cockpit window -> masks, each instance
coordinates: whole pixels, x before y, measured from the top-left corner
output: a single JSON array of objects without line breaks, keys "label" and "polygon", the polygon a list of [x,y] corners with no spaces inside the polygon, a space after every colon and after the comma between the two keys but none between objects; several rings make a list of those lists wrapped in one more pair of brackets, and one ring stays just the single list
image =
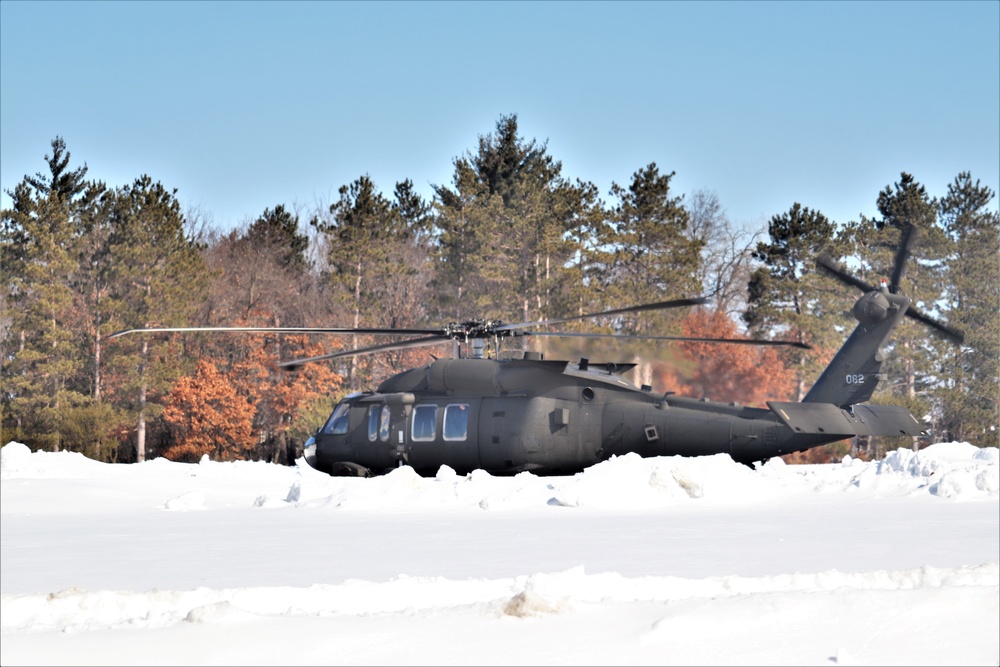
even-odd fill
[{"label": "cockpit window", "polygon": [[433,405],[417,405],[413,411],[411,436],[414,441],[426,441],[433,440],[436,435],[436,420],[437,406]]},{"label": "cockpit window", "polygon": [[348,430],[348,424],[349,404],[345,402],[341,402],[335,409],[328,421],[323,430],[324,434],[346,434]]},{"label": "cockpit window", "polygon": [[467,436],[468,426],[468,418],[469,408],[468,404],[450,404],[446,406],[444,414],[444,439],[452,441],[459,440],[465,440]]}]

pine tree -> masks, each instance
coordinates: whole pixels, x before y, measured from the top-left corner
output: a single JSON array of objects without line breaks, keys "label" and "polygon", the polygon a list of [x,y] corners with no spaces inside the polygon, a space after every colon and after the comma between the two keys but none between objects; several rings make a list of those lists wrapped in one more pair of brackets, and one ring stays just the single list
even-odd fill
[{"label": "pine tree", "polygon": [[73,280],[73,287],[82,309],[87,315],[85,328],[78,332],[81,347],[87,351],[87,373],[91,380],[89,392],[95,401],[102,401],[102,357],[105,345],[104,338],[108,333],[107,276],[110,259],[109,239],[111,230],[108,209],[113,197],[104,184],[97,181],[88,188],[82,201],[78,227],[79,243],[78,267]]},{"label": "pine tree", "polygon": [[[675,173],[661,174],[657,165],[652,163],[634,173],[628,189],[613,183],[609,192],[616,202],[608,213],[608,225],[603,229],[608,235],[601,243],[611,251],[606,298],[618,307],[699,295],[702,289],[697,280],[702,241],[689,235],[689,215],[682,203],[682,197],[673,195],[669,184]],[[668,335],[679,332],[682,313],[671,311],[626,315],[608,323],[612,331],[623,334],[646,335]],[[637,375],[641,384],[650,384],[652,380],[652,366],[642,360],[664,355],[661,347],[654,350],[648,345],[637,343],[633,347],[640,365]]]},{"label": "pine tree", "polygon": [[562,166],[547,153],[547,146],[519,136],[516,115],[500,117],[495,132],[479,137],[478,149],[454,160],[453,188],[434,186],[439,200],[439,214],[435,221],[439,231],[438,287],[453,317],[460,320],[479,317],[483,314],[515,321],[543,319],[553,299],[552,289],[560,284],[562,269],[573,255],[573,245],[565,240],[579,220],[580,206],[588,198],[584,189],[569,185],[561,175]]},{"label": "pine tree", "polygon": [[[620,304],[612,304],[608,290],[615,259],[614,249],[604,241],[611,237],[609,217],[595,185],[578,181],[574,186],[567,185],[558,191],[558,205],[561,217],[565,218],[567,231],[564,240],[567,259],[553,272],[550,291],[547,296],[551,316],[581,315],[615,308]],[[559,357],[576,356],[583,352],[582,339],[545,338],[545,344]],[[593,322],[581,320],[562,325],[560,330],[582,332],[593,329]]]},{"label": "pine tree", "polygon": [[0,232],[0,275],[2,279],[2,305],[5,322],[2,344],[4,400],[3,418],[5,430],[33,447],[56,450],[73,444],[67,441],[65,425],[70,411],[88,403],[86,374],[77,333],[85,328],[85,316],[80,309],[74,284],[80,250],[79,218],[88,187],[85,181],[87,166],[69,169],[70,155],[62,138],[57,136],[51,143],[52,153],[45,156],[48,172],[25,177],[9,194],[13,202],[12,208],[3,211]]},{"label": "pine tree", "polygon": [[[110,260],[108,271],[108,292],[115,325],[122,329],[187,325],[207,283],[204,264],[196,246],[187,236],[175,189],[171,192],[145,175],[116,191],[111,209]],[[147,453],[147,425],[150,419],[158,416],[162,408],[161,402],[184,369],[178,363],[180,341],[169,336],[124,337],[117,339],[108,356],[109,381],[117,404],[131,416],[135,425],[135,455],[138,462],[145,460]]]},{"label": "pine tree", "polygon": [[838,256],[834,223],[821,213],[795,202],[787,213],[771,217],[768,229],[770,241],[758,243],[752,257],[763,265],[752,273],[748,289],[748,307],[742,318],[757,337],[769,332],[777,338],[810,344],[814,350],[790,348],[782,352],[787,364],[796,368],[797,382],[796,400],[801,400],[807,392],[808,384],[816,378],[842,341],[843,331],[838,332],[833,325],[834,314],[839,314],[841,301],[836,285],[815,271],[815,258],[824,251]]},{"label": "pine tree", "polygon": [[[396,201],[384,197],[366,174],[339,191],[341,200],[330,206],[327,219],[315,218],[310,223],[326,237],[328,277],[334,288],[334,295],[352,318],[339,325],[351,327],[374,326],[395,328],[413,326],[422,318],[426,295],[422,290],[429,282],[424,276],[429,269],[426,243],[421,233],[425,227],[428,208],[412,190],[412,183],[405,181],[396,185]],[[381,359],[352,356],[347,363],[348,385],[353,389],[367,383],[375,384],[380,378],[379,365],[399,356],[390,355]],[[356,335],[351,342],[351,348],[369,344]]]},{"label": "pine tree", "polygon": [[960,349],[953,347],[946,348],[941,375],[947,386],[937,392],[941,395],[940,414],[943,432],[941,436],[982,446],[1000,446],[1000,217],[986,208],[996,195],[989,187],[973,181],[969,172],[961,172],[949,187],[946,195],[939,203],[941,220],[952,247],[946,263],[949,307],[947,311],[948,323],[966,332],[964,344]]},{"label": "pine tree", "polygon": [[259,256],[268,256],[281,268],[301,272],[309,268],[306,257],[309,241],[307,236],[299,232],[299,218],[285,209],[283,205],[279,205],[272,209],[266,209],[263,214],[249,226],[241,241],[248,246],[252,252]]},{"label": "pine tree", "polygon": [[[609,213],[611,235],[608,240],[615,253],[612,269],[614,298],[620,303],[662,300],[699,294],[703,286],[695,282],[703,240],[691,237],[688,228],[690,217],[682,202],[682,196],[673,196],[669,184],[675,172],[663,176],[654,162],[633,174],[632,181],[627,189],[613,182],[610,193],[617,203]],[[635,332],[653,333],[635,322],[631,327]]]},{"label": "pine tree", "polygon": [[[876,229],[881,232],[882,246],[876,256],[880,261],[882,278],[891,275],[893,260],[905,229],[909,226],[914,227],[917,234],[916,242],[912,244],[900,287],[903,294],[911,299],[913,306],[927,313],[936,313],[940,307],[938,303],[944,293],[945,263],[941,260],[948,255],[948,242],[937,222],[937,204],[911,174],[903,172],[898,182],[878,193],[877,206],[883,218],[875,221]],[[923,324],[905,317],[893,333],[882,372],[888,380],[878,389],[892,395],[891,402],[903,405],[919,419],[931,414],[932,405],[929,397],[938,385],[938,369],[948,344],[936,336]],[[910,443],[915,450],[920,446],[917,438]]]}]

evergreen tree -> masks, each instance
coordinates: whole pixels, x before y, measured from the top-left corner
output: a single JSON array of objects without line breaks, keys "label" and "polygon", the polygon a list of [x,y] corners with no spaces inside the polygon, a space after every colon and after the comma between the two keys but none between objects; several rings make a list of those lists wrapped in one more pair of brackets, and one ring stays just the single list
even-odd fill
[{"label": "evergreen tree", "polygon": [[816,257],[824,251],[837,256],[834,223],[821,213],[795,202],[788,212],[771,217],[768,229],[770,241],[758,243],[752,257],[763,264],[752,273],[748,289],[748,307],[742,318],[757,336],[763,337],[768,333],[782,339],[806,343],[815,349],[807,351],[792,347],[784,351],[788,365],[797,369],[797,401],[805,396],[809,383],[815,379],[843,340],[843,332],[834,329],[832,313],[839,313],[840,300],[829,280],[818,275],[814,268]]},{"label": "evergreen tree", "polygon": [[479,307],[477,303],[468,304],[469,296],[484,292],[477,274],[477,259],[480,254],[481,240],[475,232],[479,225],[483,207],[474,205],[481,194],[476,187],[472,170],[460,160],[455,160],[456,172],[454,180],[454,191],[442,186],[435,186],[437,214],[435,218],[435,236],[437,240],[435,272],[435,286],[438,296],[437,302],[438,310],[432,315],[441,322],[450,318],[456,321],[462,321],[479,315]]},{"label": "evergreen tree", "polygon": [[306,270],[308,266],[306,255],[309,243],[308,236],[299,233],[299,217],[286,210],[282,204],[272,209],[266,209],[262,215],[250,225],[242,239],[244,244],[248,245],[252,252],[260,256],[273,257],[275,263],[283,269],[289,269],[300,272]]},{"label": "evergreen tree", "polygon": [[6,437],[16,437],[33,447],[57,450],[68,445],[65,426],[68,412],[87,403],[87,385],[82,353],[76,333],[84,328],[85,317],[80,309],[73,283],[80,251],[79,218],[88,187],[85,178],[87,166],[69,169],[70,154],[62,138],[57,136],[51,143],[52,153],[45,156],[48,172],[25,177],[9,194],[13,202],[12,208],[3,211],[0,230],[0,274],[2,278],[2,304],[4,324],[2,333],[3,391],[3,419]]},{"label": "evergreen tree", "polygon": [[486,314],[515,321],[542,319],[550,307],[553,287],[559,284],[562,270],[574,253],[566,238],[578,221],[582,204],[588,200],[585,190],[571,186],[561,177],[561,164],[548,155],[546,145],[519,136],[516,114],[499,119],[494,133],[479,137],[478,150],[454,160],[453,189],[435,185],[438,202],[438,286],[453,317],[462,320]]},{"label": "evergreen tree", "polygon": [[[553,278],[550,298],[551,316],[578,315],[617,307],[609,304],[607,290],[614,264],[614,249],[603,242],[611,236],[609,217],[596,185],[578,180],[574,185],[567,184],[558,191],[558,209],[565,220],[567,231],[564,237],[567,258]],[[582,321],[567,324],[563,330],[582,330],[591,324]]]},{"label": "evergreen tree", "polygon": [[[675,173],[661,174],[657,165],[652,163],[633,174],[628,189],[613,182],[610,192],[616,203],[608,213],[607,235],[602,244],[612,252],[605,296],[617,307],[699,295],[702,289],[697,280],[702,241],[689,235],[689,215],[682,203],[682,197],[673,195],[669,184]],[[683,312],[669,311],[626,315],[616,319],[608,325],[615,333],[644,335],[667,335],[679,333]],[[652,368],[650,364],[641,362],[636,376],[641,384],[651,384]],[[646,358],[660,356],[662,351],[653,352],[649,344],[635,343],[635,352],[650,351]]]},{"label": "evergreen tree", "polygon": [[[654,162],[645,167],[634,173],[628,190],[614,182],[609,193],[618,202],[609,213],[611,236],[608,240],[615,253],[612,272],[614,298],[620,304],[637,303],[698,295],[703,287],[696,280],[703,240],[690,236],[688,228],[690,217],[679,196],[672,196],[669,183],[675,174],[662,175]],[[634,322],[630,330],[636,333],[654,333]]]},{"label": "evergreen tree", "polygon": [[[168,190],[144,174],[131,184],[117,190],[111,207],[110,264],[108,271],[108,290],[116,327],[125,328],[183,326],[190,322],[192,313],[202,297],[207,281],[204,264],[196,246],[186,235],[184,220],[175,191]],[[126,337],[117,339],[107,365],[114,376],[113,388],[116,401],[132,418],[135,424],[135,454],[137,462],[145,460],[147,453],[147,425],[150,419],[158,416],[162,409],[162,401],[184,369],[177,361],[182,358],[178,341],[168,335],[164,338],[153,336]]]},{"label": "evergreen tree", "polygon": [[52,156],[45,155],[45,160],[49,168],[49,173],[38,172],[34,177],[25,176],[24,182],[36,192],[39,199],[53,199],[61,202],[67,206],[71,205],[72,201],[86,189],[85,177],[88,170],[87,164],[74,170],[67,170],[71,156],[62,137],[57,136],[51,143]]},{"label": "evergreen tree", "polygon": [[95,182],[88,188],[81,203],[78,227],[79,242],[78,266],[73,278],[73,287],[82,310],[86,315],[87,326],[78,333],[81,348],[87,350],[87,374],[91,378],[90,393],[96,402],[102,399],[102,355],[104,347],[104,338],[108,333],[107,274],[109,260],[110,217],[108,208],[113,198],[103,183]]},{"label": "evergreen tree", "polygon": [[949,187],[946,195],[939,203],[941,220],[952,247],[946,263],[948,283],[948,323],[966,332],[963,348],[946,348],[941,375],[947,386],[940,390],[942,431],[939,436],[983,446],[1000,446],[1000,217],[986,208],[996,195],[989,187],[973,181],[969,172],[961,172]]},{"label": "evergreen tree", "polygon": [[109,211],[115,196],[101,181],[90,184],[82,199],[78,221],[79,245],[78,268],[71,280],[81,316],[81,327],[75,333],[78,348],[84,364],[85,376],[81,378],[80,387],[89,394],[89,401],[64,412],[66,422],[71,423],[77,444],[74,448],[97,460],[118,461],[123,444],[119,436],[126,428],[128,417],[116,406],[104,400],[103,375],[107,345],[105,337],[114,331],[112,304],[108,290],[108,274],[111,266],[110,241],[112,216]]},{"label": "evergreen tree", "polygon": [[428,203],[415,191],[413,183],[409,178],[395,185],[393,207],[412,236],[425,240],[431,232],[432,218],[432,206]]},{"label": "evergreen tree", "polygon": [[[428,281],[420,276],[428,269],[426,251],[422,246],[420,232],[423,228],[428,208],[412,190],[412,183],[405,181],[396,185],[397,201],[390,201],[380,193],[368,175],[339,190],[341,200],[330,206],[327,219],[314,218],[311,224],[327,237],[327,274],[335,289],[335,295],[352,315],[351,321],[340,324],[355,328],[364,326],[399,327],[413,326],[421,318],[426,298],[421,289]],[[379,359],[351,357],[347,371],[349,387],[353,389],[368,381],[376,382],[378,373],[377,367],[394,357],[390,355]],[[363,363],[369,372],[363,379],[357,375]],[[361,345],[361,338],[355,335],[351,343],[353,348]]]},{"label": "evergreen tree", "polygon": [[[937,203],[910,174],[903,172],[899,182],[885,188],[878,196],[877,207],[883,219],[875,221],[876,227],[889,241],[878,256],[884,262],[881,276],[890,277],[895,253],[906,227],[913,226],[917,234],[916,241],[912,244],[901,283],[901,292],[911,300],[915,308],[927,313],[939,313],[941,299],[945,294],[945,258],[948,254],[948,240],[937,223]],[[894,396],[893,402],[904,405],[919,419],[931,413],[931,395],[939,385],[938,369],[949,344],[937,337],[925,325],[905,317],[893,333],[883,371],[887,381],[879,389]],[[918,441],[915,437],[911,442],[914,449],[918,448]]]}]

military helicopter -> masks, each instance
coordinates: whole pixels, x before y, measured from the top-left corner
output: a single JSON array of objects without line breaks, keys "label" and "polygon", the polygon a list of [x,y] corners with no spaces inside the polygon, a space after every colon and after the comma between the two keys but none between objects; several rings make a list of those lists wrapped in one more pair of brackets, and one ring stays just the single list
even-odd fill
[{"label": "military helicopter", "polygon": [[133,333],[213,331],[402,335],[413,338],[278,363],[291,371],[306,363],[444,343],[464,343],[472,352],[457,358],[441,358],[385,379],[375,390],[347,395],[306,445],[306,462],[332,475],[368,477],[406,465],[422,475],[434,475],[445,465],[463,475],[477,468],[501,476],[528,471],[538,475],[574,473],[613,456],[634,452],[644,457],[728,454],[736,461],[752,466],[756,462],[860,435],[917,436],[925,429],[905,408],[867,404],[881,378],[882,347],[904,315],[923,322],[959,345],[964,334],[915,310],[898,289],[914,228],[904,231],[889,281],[876,288],[848,274],[826,255],[816,261],[820,269],[863,292],[851,310],[858,325],[801,402],[768,401],[765,409],[655,393],[622,377],[636,364],[544,359],[541,353],[525,351],[520,358],[500,358],[501,341],[526,336],[612,338],[809,347],[801,343],[747,339],[715,339],[537,331],[539,327],[598,317],[706,304],[707,298],[677,299],[570,317],[512,324],[480,319],[428,329],[224,327],[135,329],[116,333],[112,337]]}]

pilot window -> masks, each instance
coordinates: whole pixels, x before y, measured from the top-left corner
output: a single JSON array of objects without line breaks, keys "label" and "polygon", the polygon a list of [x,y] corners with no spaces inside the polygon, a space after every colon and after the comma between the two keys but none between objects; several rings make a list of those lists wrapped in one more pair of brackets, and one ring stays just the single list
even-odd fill
[{"label": "pilot window", "polygon": [[373,406],[369,408],[368,423],[368,439],[371,443],[375,441],[379,432],[379,406]]},{"label": "pilot window", "polygon": [[336,408],[323,429],[323,433],[328,434],[346,434],[348,430],[348,421],[349,405],[346,403],[340,403]]},{"label": "pilot window", "polygon": [[467,436],[469,407],[468,404],[450,404],[445,407],[443,435],[446,441],[465,440]]},{"label": "pilot window", "polygon": [[414,408],[411,429],[411,436],[413,441],[426,441],[433,440],[435,436],[437,406],[433,405],[419,405]]}]

